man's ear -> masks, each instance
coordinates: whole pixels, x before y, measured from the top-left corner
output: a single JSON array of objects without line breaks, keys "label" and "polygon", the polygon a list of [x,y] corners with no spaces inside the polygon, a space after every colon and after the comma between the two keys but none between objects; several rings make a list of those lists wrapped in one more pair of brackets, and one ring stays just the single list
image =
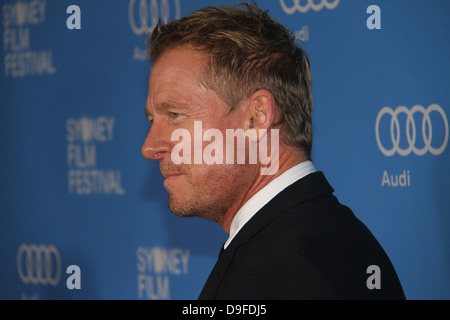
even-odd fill
[{"label": "man's ear", "polygon": [[269,91],[264,89],[260,89],[253,94],[248,101],[248,105],[249,129],[265,129],[267,130],[271,128],[273,123],[275,120],[275,113],[276,109],[275,100],[273,96]]},{"label": "man's ear", "polygon": [[[275,116],[276,108],[275,100],[271,92],[265,89],[261,89],[252,94],[252,95],[248,101],[248,110],[247,117],[248,117],[245,129],[254,129],[258,135],[257,134],[258,140],[271,128],[275,120]],[[261,129],[265,129],[260,133],[260,131]]]}]

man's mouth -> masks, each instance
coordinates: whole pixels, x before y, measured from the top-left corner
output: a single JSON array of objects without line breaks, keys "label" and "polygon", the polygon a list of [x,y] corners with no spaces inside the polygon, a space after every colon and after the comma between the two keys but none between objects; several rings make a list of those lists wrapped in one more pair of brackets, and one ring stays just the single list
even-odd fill
[{"label": "man's mouth", "polygon": [[173,173],[164,173],[162,174],[165,179],[164,182],[165,185],[166,183],[171,181],[184,174],[179,172],[175,172]]},{"label": "man's mouth", "polygon": [[176,173],[164,173],[162,174],[164,178],[169,179],[169,178],[181,175],[183,174],[178,172]]}]

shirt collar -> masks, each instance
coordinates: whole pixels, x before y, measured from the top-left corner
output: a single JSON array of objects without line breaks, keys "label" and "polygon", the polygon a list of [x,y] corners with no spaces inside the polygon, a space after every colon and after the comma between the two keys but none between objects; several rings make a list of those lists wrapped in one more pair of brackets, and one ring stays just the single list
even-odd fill
[{"label": "shirt collar", "polygon": [[224,249],[228,246],[239,231],[258,211],[279,193],[287,187],[302,178],[311,173],[315,172],[315,167],[311,161],[307,160],[296,165],[283,173],[261,189],[242,206],[233,218],[230,228],[229,238],[224,245]]}]

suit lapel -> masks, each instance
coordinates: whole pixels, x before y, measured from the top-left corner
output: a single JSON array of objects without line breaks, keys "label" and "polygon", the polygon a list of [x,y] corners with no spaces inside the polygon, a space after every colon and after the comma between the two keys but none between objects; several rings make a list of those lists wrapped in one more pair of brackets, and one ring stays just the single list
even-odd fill
[{"label": "suit lapel", "polygon": [[212,300],[216,298],[217,291],[220,286],[221,282],[226,271],[233,260],[235,251],[242,245],[248,241],[268,224],[276,218],[282,213],[296,205],[321,196],[333,193],[334,191],[327,181],[322,172],[316,172],[306,176],[288,187],[281,192],[262,208],[245,224],[232,241],[226,250],[221,251],[219,258],[210,275],[198,299]]}]

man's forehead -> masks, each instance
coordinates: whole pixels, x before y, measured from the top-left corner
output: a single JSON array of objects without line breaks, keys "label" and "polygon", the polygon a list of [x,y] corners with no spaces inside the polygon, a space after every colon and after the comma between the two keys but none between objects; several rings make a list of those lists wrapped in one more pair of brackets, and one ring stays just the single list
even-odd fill
[{"label": "man's forehead", "polygon": [[202,92],[200,88],[200,84],[193,79],[183,79],[165,80],[157,81],[154,86],[150,85],[146,105],[147,109],[162,110],[173,108],[181,108],[191,104],[198,99]]},{"label": "man's forehead", "polygon": [[158,71],[161,69],[178,69],[182,70],[187,69],[193,69],[202,70],[207,60],[207,55],[202,51],[196,49],[190,45],[184,44],[186,45],[178,45],[167,49],[158,57],[153,66],[152,71]]},{"label": "man's forehead", "polygon": [[176,47],[178,48],[169,49],[169,51],[162,54],[155,63],[150,73],[149,86],[149,93],[156,94],[165,93],[179,90],[180,91],[187,91],[189,86],[199,86],[203,85],[203,74],[205,63],[205,58],[192,49],[181,47]]},{"label": "man's forehead", "polygon": [[206,94],[211,91],[205,84],[203,80],[203,68],[205,60],[199,57],[197,52],[192,49],[177,47],[168,52],[163,54],[156,62],[152,69],[149,80],[149,89],[147,101],[147,108],[153,108],[182,107],[188,105],[192,105],[201,96]]}]

